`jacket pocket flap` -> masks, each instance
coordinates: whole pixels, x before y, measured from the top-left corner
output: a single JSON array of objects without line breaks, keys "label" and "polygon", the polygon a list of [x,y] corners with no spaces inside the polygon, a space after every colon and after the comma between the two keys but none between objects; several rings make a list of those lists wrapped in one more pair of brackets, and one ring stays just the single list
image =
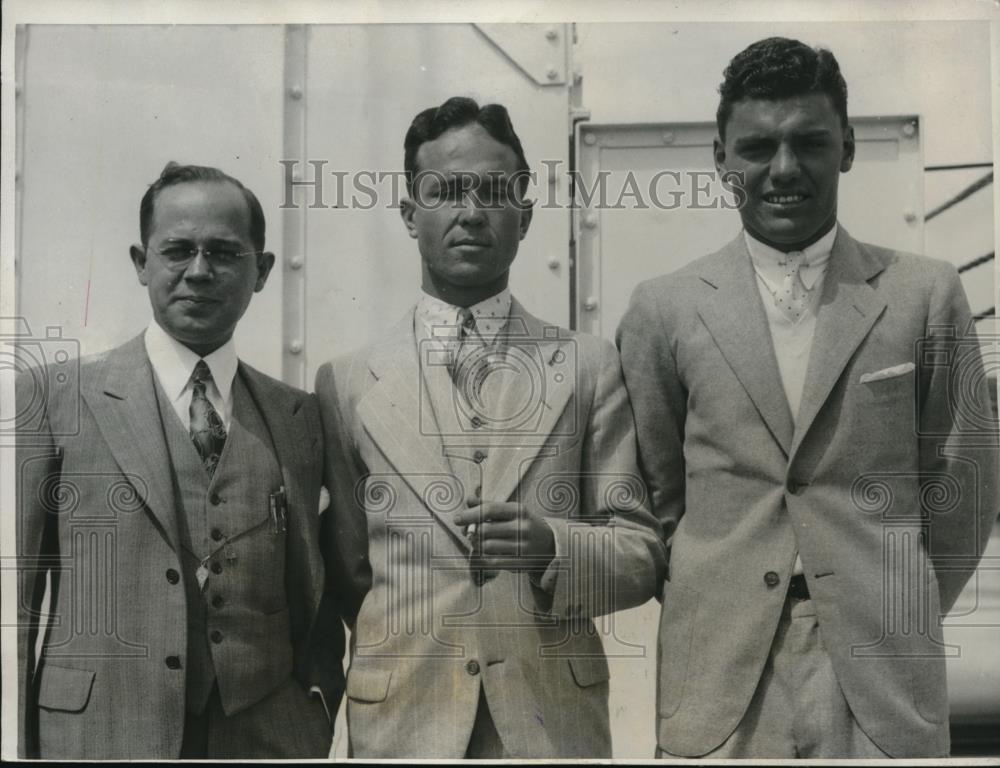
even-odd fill
[{"label": "jacket pocket flap", "polygon": [[609,668],[605,656],[595,656],[593,657],[574,657],[569,659],[569,664],[576,682],[579,686],[584,687],[592,686],[609,680]]},{"label": "jacket pocket flap", "polygon": [[393,672],[384,670],[369,670],[353,669],[348,672],[346,691],[348,697],[357,701],[374,703],[383,701],[387,696]]},{"label": "jacket pocket flap", "polygon": [[46,709],[73,712],[82,711],[87,705],[95,676],[94,671],[59,666],[47,663],[41,669],[41,682],[38,697],[38,705]]}]

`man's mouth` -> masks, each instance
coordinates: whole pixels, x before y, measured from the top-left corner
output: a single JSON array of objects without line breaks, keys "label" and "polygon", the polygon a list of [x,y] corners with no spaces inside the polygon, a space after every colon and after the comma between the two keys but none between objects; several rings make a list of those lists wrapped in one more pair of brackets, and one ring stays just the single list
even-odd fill
[{"label": "man's mouth", "polygon": [[765,193],[763,196],[764,201],[770,204],[779,205],[792,205],[804,202],[808,196],[800,193]]}]

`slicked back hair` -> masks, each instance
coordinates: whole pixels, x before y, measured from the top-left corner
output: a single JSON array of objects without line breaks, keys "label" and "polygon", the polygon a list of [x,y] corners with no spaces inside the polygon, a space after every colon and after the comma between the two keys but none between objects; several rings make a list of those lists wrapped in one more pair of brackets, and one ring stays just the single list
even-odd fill
[{"label": "slicked back hair", "polygon": [[417,154],[421,145],[434,140],[450,130],[477,123],[496,141],[511,148],[514,152],[518,161],[517,178],[519,191],[522,196],[527,189],[529,169],[520,140],[513,128],[507,109],[499,104],[488,104],[482,107],[473,99],[466,97],[452,97],[439,106],[423,110],[414,118],[406,134],[404,142],[404,166],[408,191],[412,194],[414,181],[419,171],[417,167]]},{"label": "slicked back hair", "polygon": [[716,117],[719,136],[725,142],[725,130],[734,104],[745,99],[778,100],[815,93],[822,93],[828,95],[845,131],[848,125],[847,110],[847,86],[835,56],[827,49],[811,47],[797,40],[780,37],[771,37],[753,43],[734,57],[725,69],[723,82],[719,85],[720,100]]},{"label": "slicked back hair", "polygon": [[249,236],[256,250],[263,251],[265,240],[265,217],[259,201],[253,192],[244,186],[240,181],[216,168],[212,167],[192,165],[182,165],[170,160],[161,172],[157,180],[152,183],[143,195],[140,205],[140,235],[143,246],[147,245],[152,226],[155,200],[160,191],[168,187],[187,182],[223,182],[232,184],[239,189],[247,203],[249,214]]}]

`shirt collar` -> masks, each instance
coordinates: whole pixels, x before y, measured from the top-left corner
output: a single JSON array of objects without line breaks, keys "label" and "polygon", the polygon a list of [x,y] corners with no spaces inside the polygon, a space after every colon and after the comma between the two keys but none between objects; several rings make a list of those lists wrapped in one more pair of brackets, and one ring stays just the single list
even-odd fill
[{"label": "shirt collar", "polygon": [[[804,258],[800,271],[800,276],[806,288],[811,290],[827,267],[839,226],[835,225],[825,235],[802,251]],[[786,260],[786,254],[758,240],[744,230],[746,244],[755,268],[759,274],[772,282],[780,284],[784,276],[784,264]]]},{"label": "shirt collar", "polygon": [[147,327],[144,337],[145,346],[150,362],[165,393],[171,401],[175,401],[184,391],[187,386],[195,366],[200,359],[204,359],[212,374],[213,381],[224,402],[228,402],[238,363],[234,342],[231,338],[219,348],[203,358],[165,332],[154,320]]},{"label": "shirt collar", "polygon": [[[429,336],[433,338],[451,338],[459,323],[460,308],[423,292],[417,305],[416,312],[417,319],[423,324]],[[499,293],[469,307],[476,321],[476,330],[486,344],[492,344],[505,326],[511,305],[511,293],[508,287]]]}]

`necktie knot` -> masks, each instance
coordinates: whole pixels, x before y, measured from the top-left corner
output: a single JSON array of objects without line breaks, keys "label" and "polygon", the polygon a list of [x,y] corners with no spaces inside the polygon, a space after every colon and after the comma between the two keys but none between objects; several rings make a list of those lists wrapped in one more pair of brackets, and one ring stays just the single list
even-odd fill
[{"label": "necktie knot", "polygon": [[782,263],[787,274],[797,274],[801,268],[806,262],[806,254],[802,251],[792,251],[785,254],[785,259]]},{"label": "necktie knot", "polygon": [[471,310],[467,308],[460,308],[457,319],[459,328],[458,335],[459,340],[462,341],[475,335],[476,331],[476,320]]},{"label": "necktie knot", "polygon": [[193,385],[200,385],[203,387],[213,381],[212,373],[204,359],[200,359],[197,363],[190,377]]}]

